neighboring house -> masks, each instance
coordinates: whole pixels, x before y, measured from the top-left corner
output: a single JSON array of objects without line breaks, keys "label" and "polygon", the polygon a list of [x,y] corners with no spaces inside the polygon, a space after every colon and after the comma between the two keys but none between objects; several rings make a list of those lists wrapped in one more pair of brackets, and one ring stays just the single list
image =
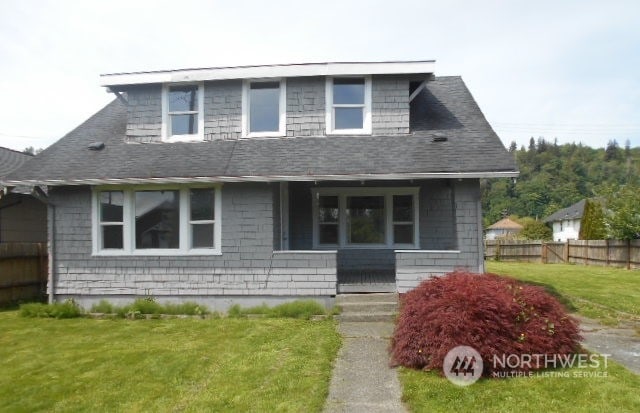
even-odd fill
[{"label": "neighboring house", "polygon": [[[34,196],[30,187],[18,187],[11,190],[0,185],[0,243],[21,242],[46,242],[47,238],[46,205],[40,200]],[[6,148],[0,146],[0,179],[19,168],[34,156]]]},{"label": "neighboring house", "polygon": [[512,239],[516,237],[519,232],[523,229],[523,226],[516,222],[508,218],[504,218],[489,226],[486,231],[485,236],[485,240],[508,239]]},{"label": "neighboring house", "polygon": [[220,310],[235,302],[246,304],[310,297],[329,304],[338,292],[407,291],[426,278],[460,268],[483,272],[483,253],[480,184],[482,178],[517,177],[516,164],[486,120],[460,77],[433,77],[434,61],[408,62],[290,64],[161,71],[102,75],[102,85],[119,97],[38,156],[38,165],[6,178],[7,185],[30,184],[48,187],[52,262],[49,285],[50,295],[60,299],[72,297],[86,305],[104,298],[115,301],[148,295],[164,300],[195,300]]},{"label": "neighboring house", "polygon": [[568,240],[575,240],[579,239],[581,223],[584,213],[586,203],[586,198],[566,208],[562,209],[547,217],[542,222],[552,225],[553,239],[559,242],[564,242]]}]

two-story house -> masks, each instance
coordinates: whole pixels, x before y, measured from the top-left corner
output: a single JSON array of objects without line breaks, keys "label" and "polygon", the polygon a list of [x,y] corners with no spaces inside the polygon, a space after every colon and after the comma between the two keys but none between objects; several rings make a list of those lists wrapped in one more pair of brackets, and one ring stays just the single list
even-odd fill
[{"label": "two-story house", "polygon": [[205,68],[101,75],[101,83],[118,98],[39,155],[41,161],[28,171],[20,171],[6,179],[8,185],[26,184],[47,186],[49,195],[50,297],[76,299],[85,306],[104,297],[115,302],[149,294],[161,300],[195,300],[220,310],[235,302],[248,304],[310,297],[328,303],[340,292],[407,291],[426,278],[460,268],[483,272],[480,178],[517,176],[516,164],[486,120],[460,77],[434,77],[434,61],[404,62],[326,63]]}]

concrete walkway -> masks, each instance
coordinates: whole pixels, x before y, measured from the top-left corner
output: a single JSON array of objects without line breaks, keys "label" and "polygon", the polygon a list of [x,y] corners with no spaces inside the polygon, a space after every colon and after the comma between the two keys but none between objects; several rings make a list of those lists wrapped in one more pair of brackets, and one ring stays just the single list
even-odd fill
[{"label": "concrete walkway", "polygon": [[339,330],[343,338],[343,346],[339,352],[331,381],[329,395],[323,412],[330,413],[347,412],[351,413],[406,412],[401,400],[401,389],[396,370],[389,368],[389,356],[388,352],[389,340],[393,332],[394,325],[390,322],[344,322],[340,321]]},{"label": "concrete walkway", "polygon": [[612,359],[621,364],[636,374],[640,374],[640,337],[636,329],[640,329],[640,325],[636,323],[622,323],[617,327],[609,327],[598,323],[597,321],[583,317],[577,317],[581,325],[581,332],[584,338],[583,345],[592,352],[596,352],[602,354],[610,354]]}]

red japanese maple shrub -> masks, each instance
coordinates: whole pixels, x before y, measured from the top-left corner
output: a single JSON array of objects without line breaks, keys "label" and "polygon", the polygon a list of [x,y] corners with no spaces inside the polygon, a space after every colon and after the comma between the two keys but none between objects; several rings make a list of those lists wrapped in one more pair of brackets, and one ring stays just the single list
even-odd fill
[{"label": "red japanese maple shrub", "polygon": [[497,372],[527,371],[544,368],[544,358],[534,358],[531,363],[521,363],[516,367],[493,362],[494,355],[500,358],[512,355],[548,355],[552,357],[566,357],[578,352],[580,339],[578,322],[567,314],[561,303],[542,288],[521,283],[515,280],[492,274],[476,274],[464,272],[453,272],[441,277],[436,277],[423,281],[420,285],[403,296],[400,314],[393,338],[391,350],[392,364],[413,368],[442,371],[444,357],[454,347],[461,345],[471,346],[479,352],[484,362],[483,376],[490,376]]}]

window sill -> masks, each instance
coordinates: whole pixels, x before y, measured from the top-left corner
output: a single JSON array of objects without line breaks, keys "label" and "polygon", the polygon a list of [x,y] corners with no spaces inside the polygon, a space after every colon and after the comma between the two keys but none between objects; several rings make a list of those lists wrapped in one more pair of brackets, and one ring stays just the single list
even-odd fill
[{"label": "window sill", "polygon": [[318,245],[314,246],[315,250],[325,251],[326,250],[349,249],[384,249],[393,250],[401,248],[411,250],[418,250],[418,247],[406,244],[397,244],[393,245],[379,244],[361,244],[338,246],[340,245]]},{"label": "window sill", "polygon": [[95,252],[91,256],[98,257],[124,257],[147,256],[219,256],[223,254],[220,250],[196,249],[184,251],[185,250],[174,250],[161,249],[157,250],[140,250],[129,252],[121,250],[106,251],[106,250]]},{"label": "window sill", "polygon": [[326,133],[328,135],[372,135],[372,131],[371,130],[363,129],[340,129],[336,130],[327,130]]},{"label": "window sill", "polygon": [[286,132],[282,132],[278,131],[276,132],[259,132],[249,133],[244,136],[246,138],[255,138],[274,137],[284,137],[286,136]]},{"label": "window sill", "polygon": [[204,141],[204,136],[199,134],[197,135],[176,135],[162,138],[162,141],[166,143],[190,142],[200,142]]}]

